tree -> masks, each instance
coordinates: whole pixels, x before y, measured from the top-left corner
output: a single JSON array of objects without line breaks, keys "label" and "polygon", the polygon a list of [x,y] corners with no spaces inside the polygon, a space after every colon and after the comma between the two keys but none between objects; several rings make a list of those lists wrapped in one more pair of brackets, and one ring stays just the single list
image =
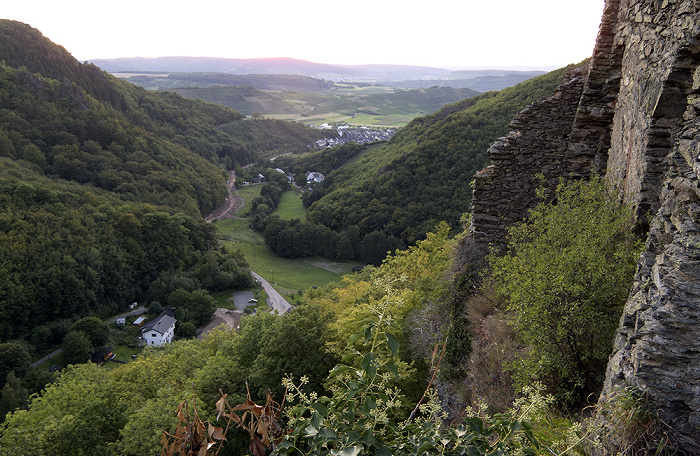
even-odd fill
[{"label": "tree", "polygon": [[0,384],[4,384],[9,373],[13,371],[17,377],[23,377],[27,372],[31,362],[31,358],[28,351],[20,344],[12,342],[9,342],[0,344]]},{"label": "tree", "polygon": [[109,329],[107,325],[97,317],[86,317],[79,320],[72,325],[71,331],[80,331],[84,333],[94,348],[101,347],[107,342],[109,334]]},{"label": "tree", "polygon": [[92,353],[92,346],[88,337],[81,331],[70,331],[65,337],[62,346],[64,358],[67,364],[80,364],[86,362],[90,357]]},{"label": "tree", "polygon": [[167,301],[169,306],[176,307],[176,316],[178,320],[191,322],[197,327],[202,326],[209,322],[216,309],[215,301],[206,290],[196,290],[191,293],[181,288],[179,288],[169,295]]},{"label": "tree", "polygon": [[0,422],[4,420],[6,414],[19,408],[25,404],[28,398],[28,393],[27,389],[23,387],[19,378],[15,376],[14,372],[10,372],[7,376],[7,380],[0,394]]},{"label": "tree", "polygon": [[158,301],[152,301],[148,306],[146,311],[150,314],[154,315],[158,315],[164,310],[160,302]]},{"label": "tree", "polygon": [[183,338],[187,339],[196,337],[197,333],[197,329],[195,325],[190,321],[185,321],[177,324],[176,327],[175,332],[178,338]]},{"label": "tree", "polygon": [[[538,379],[546,384],[560,401],[568,405],[574,405],[599,389],[612,346],[612,339],[634,275],[640,245],[633,233],[633,213],[629,207],[618,205],[616,196],[607,190],[604,179],[594,177],[588,182],[560,183],[550,201],[542,202],[530,212],[528,219],[508,229],[509,250],[502,256],[492,255],[489,260],[496,288],[511,313],[511,323],[522,340],[530,349],[527,356],[516,363],[514,374],[522,385]],[[546,192],[540,191],[539,196],[544,198]]]}]

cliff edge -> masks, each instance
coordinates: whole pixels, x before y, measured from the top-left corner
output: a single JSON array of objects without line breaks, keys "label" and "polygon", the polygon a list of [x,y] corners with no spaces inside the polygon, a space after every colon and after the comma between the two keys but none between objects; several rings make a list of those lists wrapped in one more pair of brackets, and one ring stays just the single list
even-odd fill
[{"label": "cliff edge", "polygon": [[[630,203],[635,211],[640,232],[648,238],[638,264],[634,285],[620,321],[600,401],[608,400],[617,391],[630,387],[642,392],[666,426],[676,449],[689,454],[700,454],[700,220],[700,0],[607,0],[594,51],[587,68],[574,68],[552,97],[539,100],[518,115],[512,124],[514,131],[494,143],[489,150],[492,164],[475,177],[471,233],[462,244],[461,258],[473,258],[475,252],[486,252],[489,245],[505,242],[505,228],[526,216],[528,209],[535,205],[536,174],[541,174],[552,187],[560,177],[584,178],[592,173],[604,173],[623,201]],[[607,436],[606,451],[619,452],[614,436]]]}]

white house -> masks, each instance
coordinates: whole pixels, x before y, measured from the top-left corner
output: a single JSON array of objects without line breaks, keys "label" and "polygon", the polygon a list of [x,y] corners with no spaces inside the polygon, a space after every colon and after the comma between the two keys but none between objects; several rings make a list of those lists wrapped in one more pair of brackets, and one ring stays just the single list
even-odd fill
[{"label": "white house", "polygon": [[323,182],[324,178],[326,177],[322,174],[318,172],[307,172],[307,185],[313,183],[318,183]]},{"label": "white house", "polygon": [[173,339],[176,320],[172,311],[173,310],[165,310],[158,315],[155,319],[145,324],[141,331],[141,336],[145,343],[145,345],[154,346],[170,343]]}]

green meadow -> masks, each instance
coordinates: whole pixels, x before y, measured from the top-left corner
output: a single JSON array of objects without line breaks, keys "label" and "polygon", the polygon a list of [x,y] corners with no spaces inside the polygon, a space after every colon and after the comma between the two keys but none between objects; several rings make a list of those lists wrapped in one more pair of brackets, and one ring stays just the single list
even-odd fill
[{"label": "green meadow", "polygon": [[[358,264],[353,262],[336,262],[318,257],[312,258],[290,259],[280,258],[270,251],[265,244],[262,234],[251,229],[249,220],[244,218],[218,220],[214,222],[219,237],[230,250],[239,250],[245,257],[251,270],[259,274],[269,281],[279,292],[289,297],[300,290],[304,290],[316,286],[323,286],[331,282],[339,281],[343,276],[352,272],[352,267]],[[305,210],[301,202],[300,194],[293,191],[285,191],[275,212],[285,219],[305,219]],[[261,186],[247,186],[238,190],[238,195],[249,201],[260,193]],[[245,214],[245,205],[242,213]]]},{"label": "green meadow", "polygon": [[282,195],[282,197],[278,206],[273,213],[279,215],[280,219],[287,220],[298,219],[304,222],[306,215],[306,210],[303,205],[301,197],[301,192],[296,189],[293,191],[285,191]]}]

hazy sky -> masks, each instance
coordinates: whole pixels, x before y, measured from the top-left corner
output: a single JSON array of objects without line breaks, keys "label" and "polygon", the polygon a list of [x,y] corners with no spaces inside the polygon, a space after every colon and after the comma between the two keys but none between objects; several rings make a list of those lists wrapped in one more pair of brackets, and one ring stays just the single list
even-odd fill
[{"label": "hazy sky", "polygon": [[174,0],[125,0],[110,2],[91,0],[14,0],[3,2],[0,17],[28,23],[54,42],[63,46],[80,61],[99,58],[175,56],[199,56],[232,58],[291,57],[322,63],[358,64],[383,63],[451,67],[471,67],[518,66],[555,68],[580,61],[591,55],[603,9],[604,0],[434,0],[418,2],[407,0],[193,0],[181,2]]}]

